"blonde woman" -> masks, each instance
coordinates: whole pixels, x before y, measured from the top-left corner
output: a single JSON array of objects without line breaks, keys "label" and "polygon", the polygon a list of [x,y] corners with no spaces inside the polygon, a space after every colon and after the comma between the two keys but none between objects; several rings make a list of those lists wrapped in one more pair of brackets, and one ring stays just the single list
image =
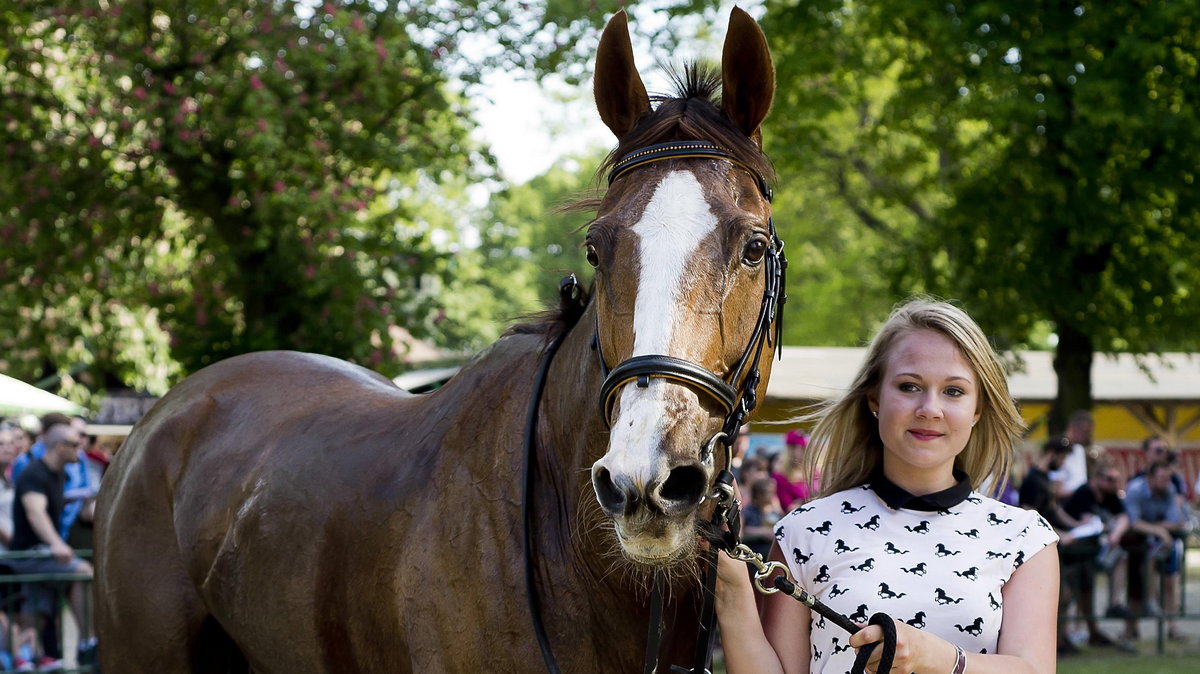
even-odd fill
[{"label": "blonde woman", "polygon": [[[893,671],[935,674],[1054,672],[1058,575],[1057,536],[1040,515],[990,499],[976,490],[987,478],[1003,479],[1022,426],[999,361],[981,330],[963,311],[947,303],[918,299],[898,307],[872,341],[865,361],[846,394],[819,411],[808,445],[809,469],[821,475],[821,496],[781,519],[771,557],[786,564],[799,585],[860,625],[878,611],[896,620],[897,644]],[[722,556],[717,591],[717,606],[729,672],[847,672],[860,646],[882,641],[883,629],[872,624],[852,636],[786,595],[774,594],[765,603],[761,622],[755,618],[753,590],[740,563]],[[874,673],[881,649],[875,648],[866,670]]]}]

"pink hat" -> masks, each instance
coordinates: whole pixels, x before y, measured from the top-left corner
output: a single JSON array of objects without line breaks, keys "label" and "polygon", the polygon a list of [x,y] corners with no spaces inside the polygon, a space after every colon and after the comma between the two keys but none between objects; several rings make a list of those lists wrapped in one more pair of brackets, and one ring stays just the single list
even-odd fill
[{"label": "pink hat", "polygon": [[801,447],[807,447],[807,435],[797,429],[791,429],[786,434],[785,441],[787,445],[797,445]]}]

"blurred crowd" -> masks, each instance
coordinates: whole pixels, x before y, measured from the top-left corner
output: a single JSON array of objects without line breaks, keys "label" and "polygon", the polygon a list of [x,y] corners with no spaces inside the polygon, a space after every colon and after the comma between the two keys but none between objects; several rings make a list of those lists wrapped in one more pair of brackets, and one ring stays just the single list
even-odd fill
[{"label": "blurred crowd", "polygon": [[[51,413],[40,418],[28,416],[0,421],[0,609],[0,668],[6,671],[57,671],[63,668],[59,603],[64,594],[79,630],[78,661],[83,665],[94,661],[96,645],[84,607],[85,584],[78,579],[92,577],[92,564],[75,553],[92,548],[92,519],[100,480],[111,457],[95,436],[87,434],[88,422],[84,417]],[[70,582],[54,585],[40,580],[64,575]],[[4,575],[25,577],[28,582],[5,579]]]},{"label": "blurred crowd", "polygon": [[[1088,411],[1073,413],[1063,436],[1050,437],[1038,451],[1019,457],[1017,471],[1006,485],[984,485],[979,489],[1009,504],[1036,510],[1048,520],[1059,535],[1060,575],[1059,657],[1070,657],[1085,647],[1110,648],[1128,653],[1137,653],[1140,618],[1164,618],[1167,640],[1187,640],[1179,625],[1185,553],[1194,509],[1200,506],[1200,474],[1187,475],[1179,452],[1160,436],[1147,437],[1132,461],[1093,442],[1094,420]],[[743,425],[734,449],[736,472],[743,496],[743,541],[766,558],[774,541],[774,524],[785,514],[820,494],[820,479],[804,461],[808,438],[799,428],[786,431],[783,448],[760,445],[751,450],[751,428]],[[1099,618],[1121,620],[1121,632],[1110,635],[1099,626]]]}]

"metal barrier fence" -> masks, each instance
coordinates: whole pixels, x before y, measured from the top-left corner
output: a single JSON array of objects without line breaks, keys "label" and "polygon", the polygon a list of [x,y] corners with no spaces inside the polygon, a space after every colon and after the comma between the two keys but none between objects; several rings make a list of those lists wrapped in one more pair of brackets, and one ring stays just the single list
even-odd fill
[{"label": "metal barrier fence", "polygon": [[[92,575],[83,573],[15,573],[9,563],[14,560],[51,558],[46,551],[22,551],[18,552],[0,552],[0,617],[0,671],[50,671],[72,674],[99,672],[99,667],[94,661],[95,647],[81,657],[79,649],[81,634],[92,634]],[[68,599],[72,586],[77,583],[82,584],[80,616],[76,616],[70,608]],[[38,657],[61,660],[61,666],[52,669],[38,668]],[[91,550],[76,550],[75,555],[82,558],[91,558]],[[29,669],[18,669],[20,660],[28,662]]]}]

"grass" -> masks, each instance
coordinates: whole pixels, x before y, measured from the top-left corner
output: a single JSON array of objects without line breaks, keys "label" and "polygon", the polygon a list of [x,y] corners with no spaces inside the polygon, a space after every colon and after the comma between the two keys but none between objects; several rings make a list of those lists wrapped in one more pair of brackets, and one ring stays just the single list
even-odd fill
[{"label": "grass", "polygon": [[1117,655],[1102,652],[1093,654],[1090,653],[1058,660],[1057,674],[1195,674],[1198,668],[1198,658],[1197,654],[1136,655]]}]

